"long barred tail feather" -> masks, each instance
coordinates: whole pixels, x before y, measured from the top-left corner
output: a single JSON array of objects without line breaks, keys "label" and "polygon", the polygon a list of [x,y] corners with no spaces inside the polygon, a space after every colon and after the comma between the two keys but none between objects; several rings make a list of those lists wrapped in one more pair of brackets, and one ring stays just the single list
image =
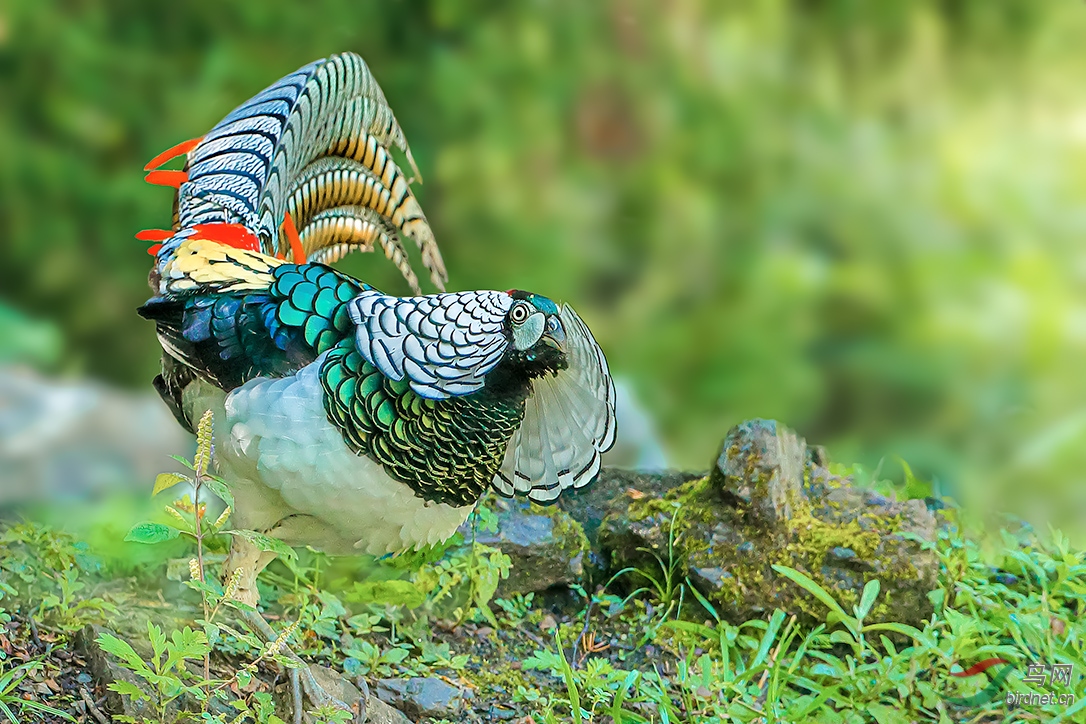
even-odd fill
[{"label": "long barred tail feather", "polygon": [[[352,251],[371,251],[378,244],[396,265],[416,294],[420,291],[401,239],[405,237],[417,244],[432,283],[442,291],[448,276],[432,231],[412,191],[411,180],[422,180],[402,131],[366,63],[357,54],[345,53],[309,64],[272,85],[230,113],[205,136],[182,143],[156,157],[146,166],[149,181],[177,188],[173,238],[144,238],[161,242],[151,283],[160,293],[174,256],[193,228],[238,224],[254,235],[260,254],[281,259],[331,262]],[[393,146],[404,153],[414,178],[407,179],[390,154]],[[188,156],[184,171],[162,171],[158,167],[182,153]]]}]

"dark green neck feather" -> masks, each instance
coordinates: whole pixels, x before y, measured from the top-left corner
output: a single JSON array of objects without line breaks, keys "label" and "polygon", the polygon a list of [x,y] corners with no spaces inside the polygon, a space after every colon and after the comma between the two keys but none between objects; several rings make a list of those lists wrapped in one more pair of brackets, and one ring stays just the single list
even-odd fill
[{"label": "dark green neck feather", "polygon": [[417,495],[427,500],[458,506],[473,505],[489,486],[504,457],[509,440],[521,422],[530,383],[524,378],[505,377],[500,385],[490,385],[469,396],[432,400],[420,397],[410,389],[407,381],[390,381],[360,355],[351,339],[344,340],[330,351],[321,366],[321,378],[325,391],[325,408],[330,420],[340,429],[350,449],[379,461],[390,476],[410,486]]}]

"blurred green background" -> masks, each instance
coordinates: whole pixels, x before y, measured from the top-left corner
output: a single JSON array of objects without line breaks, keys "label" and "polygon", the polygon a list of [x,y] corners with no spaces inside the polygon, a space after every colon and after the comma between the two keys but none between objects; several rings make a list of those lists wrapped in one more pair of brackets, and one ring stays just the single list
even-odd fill
[{"label": "blurred green background", "polygon": [[[354,50],[366,57],[407,134],[426,182],[418,191],[451,270],[450,289],[520,287],[574,303],[653,417],[675,465],[704,469],[728,426],[752,415],[782,419],[841,459],[896,474],[896,455],[980,511],[1007,510],[1086,534],[1086,243],[1086,53],[1086,5],[1032,0],[768,0],[761,2],[606,0],[599,2],[379,2],[368,0],[5,1],[0,9],[0,359],[21,355],[59,377],[88,376],[145,391],[158,365],[153,331],[133,311],[146,297],[149,260],[134,232],[169,225],[170,191],[143,184],[141,167],[155,153],[207,130],[229,110],[287,72],[334,51]],[[384,259],[357,255],[345,267],[388,291],[404,289]],[[12,314],[39,322],[4,323]]]}]

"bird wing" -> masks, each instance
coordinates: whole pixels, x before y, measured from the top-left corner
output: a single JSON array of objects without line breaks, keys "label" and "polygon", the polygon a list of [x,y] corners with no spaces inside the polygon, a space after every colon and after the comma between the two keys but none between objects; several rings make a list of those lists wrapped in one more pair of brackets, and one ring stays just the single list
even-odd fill
[{"label": "bird wing", "polygon": [[483,387],[485,375],[499,363],[509,344],[503,330],[505,316],[514,302],[509,294],[493,291],[475,291],[403,298],[368,291],[349,302],[348,311],[355,324],[357,347],[365,359],[391,380],[409,380],[411,388],[420,396],[434,400],[471,394]]},{"label": "bird wing", "polygon": [[583,487],[595,478],[601,468],[601,455],[613,446],[616,434],[615,389],[603,352],[584,323],[571,307],[564,305],[559,312],[566,334],[565,348],[568,366],[557,373],[533,380],[533,390],[526,403],[523,421],[510,441],[501,467],[493,480],[493,487],[503,495],[525,494],[533,501],[544,503],[554,502],[565,489]]}]

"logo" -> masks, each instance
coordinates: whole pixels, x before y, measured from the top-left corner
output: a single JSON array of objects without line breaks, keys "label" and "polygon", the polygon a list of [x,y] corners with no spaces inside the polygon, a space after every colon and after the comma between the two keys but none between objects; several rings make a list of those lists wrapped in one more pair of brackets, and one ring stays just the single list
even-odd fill
[{"label": "logo", "polygon": [[[969,678],[996,669],[991,673],[987,673],[990,683],[983,689],[970,697],[943,697],[946,702],[959,707],[977,707],[1001,698],[1001,691],[1005,681],[1014,668],[1008,661],[998,658],[990,658],[974,664],[968,668],[958,672],[950,672],[955,678]],[[1049,681],[1052,685],[1061,684],[1069,688],[1072,686],[1073,665],[1069,664],[1047,664],[1034,662],[1027,665],[1027,674],[1020,679],[1023,684],[1038,685],[1047,690]],[[1042,693],[1034,691],[1025,693],[1008,692],[1005,697],[1007,706],[1027,706],[1056,704],[1069,705],[1074,702],[1074,696],[1070,694]]]},{"label": "logo", "polygon": [[979,675],[997,666],[1004,665],[994,675],[990,675],[989,684],[979,692],[969,697],[944,697],[944,700],[953,705],[963,707],[976,707],[990,702],[999,698],[1003,683],[1013,668],[1007,661],[999,658],[991,658],[979,662],[959,672],[951,672],[952,676],[959,678],[966,678]]}]

